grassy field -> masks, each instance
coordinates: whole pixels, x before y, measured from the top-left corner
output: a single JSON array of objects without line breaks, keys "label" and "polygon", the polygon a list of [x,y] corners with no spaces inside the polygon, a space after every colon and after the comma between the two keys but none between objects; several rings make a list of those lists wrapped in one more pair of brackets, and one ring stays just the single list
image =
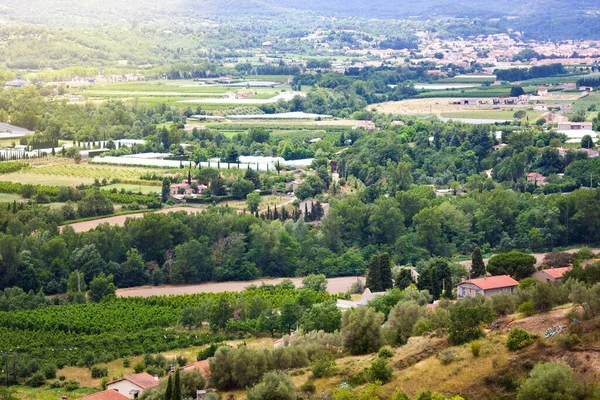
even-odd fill
[{"label": "grassy field", "polygon": [[[78,89],[71,89],[71,93],[81,95],[90,101],[102,101],[110,99],[119,99],[128,104],[135,103],[148,106],[165,103],[164,104],[182,107],[190,106],[190,104],[180,103],[181,100],[188,100],[196,98],[211,99],[209,98],[221,99],[227,93],[243,91],[250,91],[254,93],[253,99],[261,100],[268,99],[284,92],[293,90],[290,85],[282,84],[275,87],[257,87],[229,86],[217,84],[204,84],[198,81],[186,80],[125,82],[102,84],[97,84]],[[211,103],[202,103],[202,108],[208,110],[228,110],[237,105],[232,99],[231,104]],[[268,76],[251,76],[248,80],[274,81],[283,83],[287,82],[287,76],[272,77]]]},{"label": "grassy field", "polygon": [[12,194],[0,193],[0,202],[10,202],[22,200],[22,198],[21,196],[16,194]]},{"label": "grassy field", "polygon": [[[274,207],[291,201],[295,198],[288,196],[266,195],[268,196],[261,196],[261,203],[259,208],[259,212],[266,211],[269,206],[272,211]],[[243,210],[247,208],[246,201],[242,200],[234,200],[236,201],[231,201],[220,203],[219,202],[219,206],[224,206],[232,208],[238,210]]]}]

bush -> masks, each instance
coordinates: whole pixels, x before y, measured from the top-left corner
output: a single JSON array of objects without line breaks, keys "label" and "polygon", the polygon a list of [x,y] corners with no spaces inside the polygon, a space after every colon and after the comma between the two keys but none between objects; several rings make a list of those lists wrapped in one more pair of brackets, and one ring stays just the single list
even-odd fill
[{"label": "bush", "polygon": [[512,328],[508,335],[506,344],[509,350],[516,351],[525,347],[531,344],[534,340],[532,336],[526,331],[520,328]]},{"label": "bush", "polygon": [[125,368],[129,368],[131,363],[131,360],[129,358],[125,358],[123,361],[123,367]]},{"label": "bush", "polygon": [[382,344],[381,324],[383,323],[384,315],[368,307],[360,307],[362,308],[347,310],[342,316],[342,328],[341,333],[343,337],[343,345],[352,355],[366,354],[378,351]]},{"label": "bush", "polygon": [[337,366],[332,356],[322,355],[313,361],[311,368],[312,373],[315,378],[329,377],[333,375],[337,370]]},{"label": "bush", "polygon": [[372,381],[378,381],[384,383],[384,384],[390,381],[393,373],[393,369],[387,365],[387,360],[384,358],[378,357],[371,365],[369,369],[369,376]]},{"label": "bush", "polygon": [[481,343],[478,341],[474,341],[473,343],[472,341],[470,347],[472,355],[475,357],[479,357],[481,349]]},{"label": "bush", "polygon": [[29,379],[27,383],[29,386],[37,388],[45,384],[46,379],[43,372],[39,371],[35,373],[34,373]]},{"label": "bush", "polygon": [[143,372],[146,368],[146,366],[143,362],[139,362],[134,365],[134,369],[135,373],[139,373]]},{"label": "bush", "polygon": [[438,358],[440,361],[442,365],[447,365],[455,361],[456,359],[456,353],[451,349],[445,349],[438,353]]},{"label": "bush", "polygon": [[581,341],[578,336],[579,335],[574,334],[564,333],[557,336],[556,339],[560,347],[566,350],[571,350],[578,345]]},{"label": "bush", "polygon": [[391,349],[387,348],[381,348],[379,351],[378,356],[381,358],[392,358],[394,354],[394,353]]},{"label": "bush", "polygon": [[95,379],[97,379],[108,376],[108,368],[105,366],[93,366],[91,369],[91,377]]},{"label": "bush", "polygon": [[294,384],[287,374],[281,371],[273,371],[265,374],[261,382],[248,391],[247,400],[296,400],[297,398]]},{"label": "bush", "polygon": [[518,307],[518,311],[524,315],[528,317],[534,314],[534,306],[533,301],[529,300],[524,302]]},{"label": "bush", "polygon": [[57,366],[54,364],[49,363],[44,365],[42,369],[45,377],[47,379],[52,379],[56,378]]},{"label": "bush", "polygon": [[581,386],[576,380],[570,367],[565,364],[548,362],[537,364],[533,369],[530,374],[528,379],[522,384],[517,393],[517,400],[547,400],[558,399],[573,400],[585,397]]},{"label": "bush", "polygon": [[313,380],[309,379],[302,385],[301,384],[300,390],[304,393],[309,394],[313,394],[316,392],[316,388],[315,384]]}]

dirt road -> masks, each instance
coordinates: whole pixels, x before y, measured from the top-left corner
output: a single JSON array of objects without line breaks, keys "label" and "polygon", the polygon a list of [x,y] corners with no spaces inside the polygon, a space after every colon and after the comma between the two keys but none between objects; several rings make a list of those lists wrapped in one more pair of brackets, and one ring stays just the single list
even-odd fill
[{"label": "dirt road", "polygon": [[[238,292],[243,290],[250,285],[260,285],[264,282],[270,284],[279,284],[284,278],[277,279],[263,279],[252,281],[237,281],[177,286],[170,285],[157,287],[148,286],[132,288],[122,289],[117,290],[117,297],[146,297],[158,295],[174,295],[204,293],[217,293],[229,291]],[[328,279],[328,292],[334,294],[346,292],[357,279],[362,279],[364,283],[364,278],[355,276],[353,277],[341,277]],[[290,278],[297,288],[302,286],[302,278]]]},{"label": "dirt road", "polygon": [[[543,259],[547,253],[534,253],[530,255],[533,255],[536,259],[536,264],[541,264],[543,260]],[[469,271],[472,263],[471,260],[467,260],[463,261],[460,261],[459,264],[464,265]],[[577,252],[581,249],[578,249],[580,248],[568,250],[565,252],[573,253]],[[598,248],[592,248],[591,251],[595,253],[599,253],[600,249]],[[483,261],[487,264],[490,258],[487,258]]]},{"label": "dirt road", "polygon": [[[101,224],[106,223],[112,226],[123,226],[127,218],[141,218],[147,213],[143,212],[138,213],[122,215],[75,223],[67,225],[72,227],[77,232],[86,232],[95,228]],[[189,213],[198,213],[204,210],[200,208],[184,207],[173,207],[160,210],[154,212],[164,214],[179,211],[185,211]]]}]

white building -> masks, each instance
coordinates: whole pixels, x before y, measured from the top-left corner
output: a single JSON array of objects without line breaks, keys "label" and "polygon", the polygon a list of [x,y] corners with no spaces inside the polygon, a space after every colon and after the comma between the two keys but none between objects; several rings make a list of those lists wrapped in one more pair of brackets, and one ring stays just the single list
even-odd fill
[{"label": "white building", "polygon": [[113,390],[125,396],[130,399],[137,399],[146,390],[158,386],[159,382],[158,378],[151,375],[145,372],[125,377],[108,383],[107,386],[107,390]]}]

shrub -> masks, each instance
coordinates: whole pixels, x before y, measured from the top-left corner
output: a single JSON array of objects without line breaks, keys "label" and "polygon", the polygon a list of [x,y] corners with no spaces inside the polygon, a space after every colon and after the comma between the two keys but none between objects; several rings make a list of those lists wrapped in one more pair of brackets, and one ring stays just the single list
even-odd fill
[{"label": "shrub", "polygon": [[135,373],[140,373],[144,371],[146,367],[146,366],[143,362],[139,362],[134,365],[134,369]]},{"label": "shrub", "polygon": [[265,374],[261,382],[248,391],[247,400],[296,400],[297,398],[294,384],[287,374],[281,371],[273,371]]},{"label": "shrub", "polygon": [[518,307],[518,311],[524,315],[528,317],[534,314],[534,306],[533,301],[529,300],[524,302]]},{"label": "shrub", "polygon": [[482,325],[493,321],[495,316],[491,308],[485,305],[470,306],[466,303],[458,306],[452,311],[451,316],[452,321],[449,328],[449,334],[448,339],[451,344],[456,345],[466,343],[479,338],[483,335]]},{"label": "shrub", "polygon": [[46,379],[52,379],[56,378],[57,367],[56,365],[51,363],[46,363],[42,368],[44,374]]},{"label": "shrub", "polygon": [[381,348],[379,351],[378,356],[381,358],[389,358],[393,357],[394,354],[392,350],[388,348]]},{"label": "shrub", "polygon": [[310,379],[305,382],[305,383],[301,385],[300,390],[304,393],[309,394],[313,394],[316,392],[316,388],[315,384],[313,380]]},{"label": "shrub", "polygon": [[570,367],[566,364],[549,362],[537,364],[533,369],[530,374],[528,379],[522,384],[517,393],[517,400],[544,400],[561,399],[572,400],[585,397],[580,384],[576,380]]},{"label": "shrub", "polygon": [[108,376],[108,368],[105,366],[93,366],[91,369],[91,377],[95,379],[97,379]]},{"label": "shrub", "polygon": [[378,381],[384,383],[384,384],[390,381],[393,373],[393,369],[387,365],[387,360],[384,358],[378,357],[371,365],[369,369],[369,376],[372,381]]},{"label": "shrub", "polygon": [[311,368],[314,377],[319,378],[332,376],[337,370],[337,366],[332,356],[322,355],[313,361]]},{"label": "shrub", "polygon": [[568,350],[571,350],[581,342],[577,334],[575,334],[564,333],[559,335],[556,338],[557,342],[561,348]]},{"label": "shrub", "polygon": [[125,368],[129,368],[131,363],[131,360],[129,358],[125,358],[123,361],[123,367]]},{"label": "shrub", "polygon": [[526,331],[520,328],[512,328],[508,336],[506,344],[509,350],[516,351],[525,347],[531,344],[534,340],[530,334]]},{"label": "shrub", "polygon": [[456,353],[451,349],[445,349],[438,353],[438,358],[440,361],[442,365],[447,365],[451,363],[456,360]]},{"label": "shrub", "polygon": [[475,357],[479,357],[481,349],[481,343],[478,341],[474,341],[473,343],[472,341],[470,347],[472,355]]},{"label": "shrub", "polygon": [[343,341],[344,347],[350,351],[352,355],[372,353],[380,349],[382,342],[381,325],[384,319],[384,315],[368,307],[360,307],[362,308],[347,310],[342,316],[342,328],[341,333],[343,337]]},{"label": "shrub", "polygon": [[46,379],[44,373],[40,371],[38,371],[31,376],[28,381],[28,385],[35,388],[39,387],[45,384]]}]

